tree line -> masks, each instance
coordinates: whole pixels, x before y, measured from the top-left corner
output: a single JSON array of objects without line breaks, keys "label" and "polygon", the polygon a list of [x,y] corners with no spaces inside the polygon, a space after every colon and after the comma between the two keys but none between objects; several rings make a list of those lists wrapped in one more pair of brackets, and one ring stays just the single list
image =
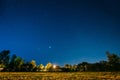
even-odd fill
[{"label": "tree line", "polygon": [[34,72],[49,71],[54,71],[59,72],[57,71],[66,72],[83,72],[92,71],[90,72],[96,71],[94,72],[99,71],[120,71],[120,57],[116,54],[108,52],[106,52],[107,59],[108,59],[107,61],[103,60],[95,63],[82,62],[78,64],[75,65],[65,64],[64,67],[58,66],[60,65],[55,65],[51,63],[46,63],[48,64],[44,66],[43,64],[37,65],[36,66],[36,61],[34,60],[28,61],[30,62],[25,62],[25,60],[24,60],[20,57],[19,57],[14,54],[11,57],[10,55],[10,51],[8,50],[4,50],[0,52],[0,71],[7,72]]}]

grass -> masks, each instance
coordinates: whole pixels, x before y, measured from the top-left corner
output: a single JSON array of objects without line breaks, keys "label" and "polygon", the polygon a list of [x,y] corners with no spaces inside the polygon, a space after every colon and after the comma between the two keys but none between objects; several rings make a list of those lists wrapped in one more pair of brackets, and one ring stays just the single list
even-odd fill
[{"label": "grass", "polygon": [[120,80],[120,72],[0,72],[0,80]]}]

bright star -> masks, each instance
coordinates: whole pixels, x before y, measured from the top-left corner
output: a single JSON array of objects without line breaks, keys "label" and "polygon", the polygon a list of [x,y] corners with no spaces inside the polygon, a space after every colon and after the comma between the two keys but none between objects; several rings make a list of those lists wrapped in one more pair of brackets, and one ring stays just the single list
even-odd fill
[{"label": "bright star", "polygon": [[52,46],[49,46],[49,50],[51,47]]}]

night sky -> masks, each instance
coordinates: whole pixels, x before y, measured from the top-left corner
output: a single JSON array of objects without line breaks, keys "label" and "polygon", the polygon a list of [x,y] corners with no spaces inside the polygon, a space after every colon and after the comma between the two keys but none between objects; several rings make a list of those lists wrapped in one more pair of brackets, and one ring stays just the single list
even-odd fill
[{"label": "night sky", "polygon": [[42,63],[45,64],[49,62],[60,65],[63,65],[67,63],[70,64],[76,64],[83,61],[92,62],[96,62],[102,60],[107,60],[105,52],[108,51],[116,53],[119,55],[120,53],[120,1],[118,0],[0,0],[0,51],[5,50],[9,50],[11,51],[11,55],[14,54],[21,57],[27,61],[31,61],[33,58],[38,64]]}]

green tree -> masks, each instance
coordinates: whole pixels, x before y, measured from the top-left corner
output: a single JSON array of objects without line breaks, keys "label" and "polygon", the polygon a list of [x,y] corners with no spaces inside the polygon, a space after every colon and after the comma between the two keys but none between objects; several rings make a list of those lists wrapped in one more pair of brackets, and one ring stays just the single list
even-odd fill
[{"label": "green tree", "polygon": [[22,65],[24,64],[24,60],[22,58],[18,57],[15,59],[15,61],[16,71],[21,71]]},{"label": "green tree", "polygon": [[32,60],[32,61],[28,63],[28,70],[31,71],[37,71],[36,61],[34,60]]},{"label": "green tree", "polygon": [[36,66],[36,62],[37,61],[33,60],[29,63],[32,64],[33,68],[37,67]]},{"label": "green tree", "polygon": [[53,67],[53,64],[52,63],[48,63],[45,67],[45,71],[51,71]]},{"label": "green tree", "polygon": [[24,60],[22,58],[18,57],[15,55],[13,55],[10,62],[9,67],[8,66],[9,71],[21,71],[22,69],[23,63],[24,65]]},{"label": "green tree", "polygon": [[39,66],[38,64],[37,71],[44,71],[44,66],[45,65],[41,64]]}]

